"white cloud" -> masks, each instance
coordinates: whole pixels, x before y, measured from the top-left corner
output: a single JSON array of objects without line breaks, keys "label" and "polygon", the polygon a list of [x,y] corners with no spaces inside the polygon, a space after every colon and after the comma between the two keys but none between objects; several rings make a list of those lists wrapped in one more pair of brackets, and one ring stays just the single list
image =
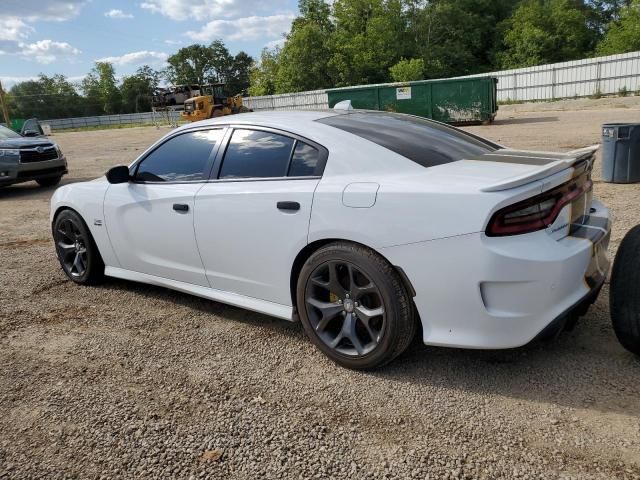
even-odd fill
[{"label": "white cloud", "polygon": [[0,18],[0,41],[18,41],[26,38],[35,30],[29,26],[20,19],[11,17],[4,18]]},{"label": "white cloud", "polygon": [[19,55],[29,58],[33,58],[38,62],[44,64],[49,64],[57,60],[59,56],[67,57],[79,55],[82,52],[78,49],[65,42],[59,42],[47,39],[28,44],[22,43],[19,44],[20,50]]},{"label": "white cloud", "polygon": [[131,19],[135,17],[132,14],[123,12],[122,10],[118,9],[112,9],[104,13],[104,16],[109,18],[116,19]]},{"label": "white cloud", "polygon": [[270,41],[265,44],[265,47],[269,49],[277,48],[281,48],[284,45],[285,41],[285,37],[278,39]]},{"label": "white cloud", "polygon": [[39,77],[31,76],[0,76],[0,81],[2,84],[3,90],[8,90],[14,85],[26,81],[37,80]]},{"label": "white cloud", "polygon": [[268,16],[253,16],[229,20],[214,20],[209,22],[198,31],[189,31],[185,34],[190,38],[197,41],[206,42],[212,41],[218,38],[231,41],[244,40],[253,40],[261,38],[272,39],[279,37],[284,33],[288,32],[292,21],[295,17],[294,13],[290,13]]},{"label": "white cloud", "polygon": [[184,20],[190,18],[198,20],[205,20],[223,17],[231,17],[244,14],[248,12],[273,11],[286,4],[285,0],[273,0],[266,2],[263,0],[145,0],[139,5],[143,8],[155,13],[159,13],[174,20]]},{"label": "white cloud", "polygon": [[47,20],[60,21],[66,20],[77,15],[83,6],[87,4],[91,0],[1,0],[1,11],[3,17],[14,17],[29,21]]},{"label": "white cloud", "polygon": [[169,55],[163,52],[147,51],[137,51],[118,56],[105,57],[97,60],[99,62],[107,62],[119,66],[128,65],[161,64],[165,62]]}]

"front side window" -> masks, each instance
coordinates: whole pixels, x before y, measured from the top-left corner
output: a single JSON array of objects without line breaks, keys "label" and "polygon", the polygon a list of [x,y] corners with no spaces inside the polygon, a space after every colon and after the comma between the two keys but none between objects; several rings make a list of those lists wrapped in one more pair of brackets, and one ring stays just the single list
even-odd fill
[{"label": "front side window", "polygon": [[221,167],[219,178],[223,179],[236,178],[269,178],[286,176],[294,142],[292,138],[271,132],[245,129],[235,129],[229,143]]},{"label": "front side window", "polygon": [[135,181],[154,182],[197,181],[208,179],[208,169],[210,156],[214,147],[222,138],[223,129],[213,129],[184,133],[168,140],[153,151],[138,165],[135,175]]}]

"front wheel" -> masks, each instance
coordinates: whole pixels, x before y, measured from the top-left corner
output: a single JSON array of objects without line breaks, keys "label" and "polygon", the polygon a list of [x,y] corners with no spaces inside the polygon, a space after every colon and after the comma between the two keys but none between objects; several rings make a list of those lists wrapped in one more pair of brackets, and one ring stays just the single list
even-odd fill
[{"label": "front wheel", "polygon": [[326,246],[313,253],[302,268],[297,284],[297,305],[301,321],[307,334],[313,343],[336,363],[347,368],[366,370],[379,367],[389,362],[406,350],[415,335],[416,327],[411,300],[399,276],[392,266],[376,253],[365,247],[344,242],[337,242]]},{"label": "front wheel", "polygon": [[64,210],[54,219],[53,232],[57,256],[63,270],[69,279],[77,283],[91,285],[99,283],[103,279],[104,265],[96,245],[86,224],[78,214],[71,210]]},{"label": "front wheel", "polygon": [[50,177],[38,179],[36,181],[40,186],[45,187],[49,187],[57,185],[61,180],[62,176],[59,176],[55,177]]}]

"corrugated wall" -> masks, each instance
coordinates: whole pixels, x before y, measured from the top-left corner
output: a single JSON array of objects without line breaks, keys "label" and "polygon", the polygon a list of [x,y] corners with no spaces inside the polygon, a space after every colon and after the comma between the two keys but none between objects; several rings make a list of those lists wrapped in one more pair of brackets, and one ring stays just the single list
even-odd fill
[{"label": "corrugated wall", "polygon": [[[498,101],[528,101],[591,96],[599,92],[603,95],[616,95],[623,86],[630,92],[640,91],[640,51],[623,54],[538,66],[486,73],[457,78],[469,78],[490,76],[498,78]],[[328,106],[326,93],[322,90],[298,93],[244,98],[245,105],[254,110],[305,109],[324,108]]]}]

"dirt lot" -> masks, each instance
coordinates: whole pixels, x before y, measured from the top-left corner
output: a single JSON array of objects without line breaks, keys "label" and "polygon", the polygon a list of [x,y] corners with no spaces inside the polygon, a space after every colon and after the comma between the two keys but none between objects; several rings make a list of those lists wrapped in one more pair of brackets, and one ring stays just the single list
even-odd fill
[{"label": "dirt lot", "polygon": [[[608,308],[608,285],[578,328],[553,342],[507,351],[469,351],[415,346],[390,366],[375,373],[355,373],[334,366],[305,340],[300,326],[155,287],[114,280],[96,288],[80,288],[65,279],[55,259],[48,224],[48,201],[53,191],[27,184],[0,189],[0,478],[487,478],[640,478],[640,361],[620,348],[611,330]],[[503,107],[495,125],[469,129],[509,146],[560,151],[597,143],[603,121],[640,121],[640,101],[626,99],[620,102],[603,101]],[[55,136],[70,160],[70,172],[64,183],[93,179],[113,164],[126,163],[168,129],[142,128],[61,134]],[[615,213],[612,255],[625,232],[640,221],[640,185],[603,184],[596,173],[596,193]]]}]

